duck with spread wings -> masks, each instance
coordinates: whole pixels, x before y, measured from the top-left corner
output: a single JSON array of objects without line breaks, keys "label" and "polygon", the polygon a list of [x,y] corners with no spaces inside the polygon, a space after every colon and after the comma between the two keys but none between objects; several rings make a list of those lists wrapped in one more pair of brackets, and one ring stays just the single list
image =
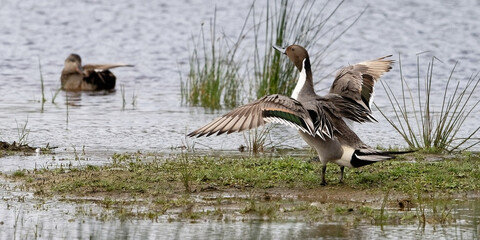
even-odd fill
[{"label": "duck with spread wings", "polygon": [[406,153],[411,151],[386,152],[377,150],[363,143],[346,123],[345,121],[362,122],[376,122],[371,111],[371,104],[373,97],[374,85],[384,73],[389,71],[393,62],[388,56],[369,61],[365,61],[345,67],[338,71],[328,94],[320,96],[315,93],[309,56],[307,51],[303,47],[296,45],[292,45],[285,48],[273,47],[287,56],[300,72],[298,81],[291,97],[275,94],[265,96],[253,102],[239,107],[204,126],[188,134],[191,137],[196,137],[226,134],[243,131],[261,126],[267,123],[281,123],[297,129],[305,142],[315,149],[322,164],[322,170],[321,181],[322,185],[326,185],[325,175],[327,163],[331,162],[341,166],[339,181],[343,182],[344,167],[356,168],[380,161],[392,159],[398,154]]}]

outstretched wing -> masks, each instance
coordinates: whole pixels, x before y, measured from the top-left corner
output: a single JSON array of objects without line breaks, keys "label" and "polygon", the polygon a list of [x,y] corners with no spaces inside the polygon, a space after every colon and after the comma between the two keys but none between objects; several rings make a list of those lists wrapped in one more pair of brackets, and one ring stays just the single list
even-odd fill
[{"label": "outstretched wing", "polygon": [[103,71],[108,70],[113,68],[122,67],[134,67],[134,65],[128,64],[88,64],[83,66],[84,71]]},{"label": "outstretched wing", "polygon": [[385,58],[391,57],[391,55],[374,60],[367,61],[345,67],[339,70],[331,87],[330,93],[338,94],[343,97],[347,97],[356,101],[364,107],[369,110],[371,103],[374,89],[374,85],[382,75],[383,73],[388,72],[391,68],[391,66],[394,61]]},{"label": "outstretched wing", "polygon": [[375,122],[377,121],[374,117],[369,109],[364,107],[364,105],[360,104],[356,101],[350,98],[346,97],[342,97],[341,95],[335,94],[330,93],[322,97],[318,96],[316,100],[318,104],[322,104],[323,108],[325,109],[336,118],[345,118],[359,123],[370,122]]},{"label": "outstretched wing", "polygon": [[238,132],[258,127],[270,122],[285,124],[313,136],[316,134],[316,129],[308,111],[304,107],[301,103],[294,99],[283,95],[273,94],[261,98],[253,102],[239,107],[206,125],[188,134],[191,137],[209,136],[216,133],[219,135],[225,133],[229,134],[234,132]]}]

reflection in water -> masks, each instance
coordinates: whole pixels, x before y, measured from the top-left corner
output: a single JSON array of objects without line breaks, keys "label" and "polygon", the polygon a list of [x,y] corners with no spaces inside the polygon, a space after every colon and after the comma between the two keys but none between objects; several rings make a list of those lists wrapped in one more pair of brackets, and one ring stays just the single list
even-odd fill
[{"label": "reflection in water", "polygon": [[[0,219],[0,239],[29,239],[33,238],[50,239],[66,238],[71,239],[197,239],[397,239],[401,238],[410,239],[478,239],[478,215],[476,221],[459,225],[455,224],[447,226],[435,225],[437,226],[428,225],[424,230],[416,225],[389,225],[379,226],[362,224],[350,226],[345,225],[339,222],[323,223],[314,223],[291,221],[232,221],[224,222],[220,221],[202,220],[196,222],[180,221],[169,221],[163,218],[157,221],[129,219],[122,220],[117,218],[104,218],[99,214],[95,214],[96,210],[92,212],[80,213],[71,205],[64,203],[53,204],[48,202],[36,210],[14,204],[7,208],[1,202]],[[86,205],[84,209],[97,208],[93,205]],[[469,218],[474,216],[465,214],[464,218]],[[478,207],[480,202],[478,201],[473,203]],[[459,219],[458,221],[467,221],[464,219]]]},{"label": "reflection in water", "polygon": [[16,190],[13,185],[7,182],[0,181],[0,196],[4,196],[0,202],[0,240],[7,239],[118,239],[397,239],[401,238],[410,239],[477,239],[479,235],[480,211],[480,200],[460,202],[452,202],[451,206],[455,222],[443,226],[439,224],[427,224],[423,230],[414,220],[411,224],[393,225],[375,225],[368,223],[352,221],[342,222],[341,217],[336,220],[326,219],[319,219],[317,223],[303,220],[279,220],[271,221],[236,218],[223,217],[224,220],[199,219],[195,220],[178,220],[173,216],[161,215],[155,220],[126,217],[113,208],[105,208],[95,203],[77,201],[73,203],[59,199],[37,199],[32,194]]},{"label": "reflection in water", "polygon": [[74,107],[80,107],[81,105],[81,99],[82,93],[80,92],[65,92],[65,101],[66,105]]},{"label": "reflection in water", "polygon": [[[62,92],[65,97],[65,102],[68,106],[77,107],[81,107],[82,105],[82,95],[84,95],[84,97],[92,97],[92,101],[93,100],[98,96],[107,96],[112,95],[113,97],[116,93],[115,89],[110,91],[86,91],[82,92],[78,91],[66,91]],[[109,109],[105,109],[106,112]]]},{"label": "reflection in water", "polygon": [[353,238],[351,229],[350,229],[345,226],[341,225],[338,223],[334,224],[321,224],[315,225],[309,228],[306,228],[301,231],[299,235],[301,239],[308,239],[329,238],[331,239],[336,238],[340,238],[349,239]]}]

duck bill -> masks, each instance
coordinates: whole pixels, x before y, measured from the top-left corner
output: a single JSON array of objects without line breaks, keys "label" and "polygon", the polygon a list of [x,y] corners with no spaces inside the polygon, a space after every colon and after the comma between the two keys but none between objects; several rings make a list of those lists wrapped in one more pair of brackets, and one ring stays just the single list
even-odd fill
[{"label": "duck bill", "polygon": [[77,64],[75,68],[76,72],[81,73],[79,74],[83,74],[83,67],[82,66]]},{"label": "duck bill", "polygon": [[284,54],[286,54],[286,48],[278,47],[280,46],[273,45],[272,47],[276,50]]}]

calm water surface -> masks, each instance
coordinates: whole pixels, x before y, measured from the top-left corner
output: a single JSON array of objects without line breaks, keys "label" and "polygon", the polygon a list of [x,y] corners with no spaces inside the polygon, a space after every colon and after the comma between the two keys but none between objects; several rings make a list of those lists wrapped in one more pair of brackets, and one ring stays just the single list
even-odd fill
[{"label": "calm water surface", "polygon": [[[172,148],[192,142],[185,139],[185,133],[206,123],[224,112],[207,112],[200,108],[188,107],[181,104],[180,83],[188,72],[188,56],[192,48],[191,35],[198,35],[201,23],[209,23],[217,5],[217,27],[233,38],[239,32],[250,5],[249,1],[156,1],[136,2],[120,0],[113,3],[98,1],[4,1],[0,2],[0,140],[11,142],[17,140],[19,127],[28,122],[30,146],[57,146],[55,160],[50,156],[17,156],[2,158],[0,162],[0,172],[9,172],[22,168],[54,167],[64,164],[83,164],[72,160],[75,152],[86,151],[83,160],[89,164],[103,164],[113,152],[132,151],[151,151],[170,152]],[[344,65],[391,54],[396,58],[401,54],[405,76],[414,81],[416,77],[416,55],[420,53],[422,68],[433,55],[440,59],[435,72],[439,77],[433,85],[435,102],[442,101],[442,86],[455,62],[459,61],[455,76],[464,83],[469,76],[479,70],[480,60],[479,23],[480,5],[479,0],[455,1],[396,1],[386,2],[375,0],[365,2],[347,0],[333,19],[332,25],[358,12],[368,4],[369,8],[359,22],[334,44],[322,62],[335,64],[317,66],[314,76],[320,80]],[[134,238],[164,236],[175,238],[192,237],[199,234],[227,237],[276,239],[293,236],[312,238],[332,235],[339,238],[364,237],[398,237],[407,235],[417,239],[427,236],[446,238],[474,238],[477,231],[470,220],[451,228],[429,229],[423,232],[414,227],[396,226],[383,227],[361,226],[345,229],[341,223],[323,223],[316,225],[295,222],[281,223],[228,223],[206,222],[191,224],[142,221],[97,220],[88,216],[81,220],[64,213],[57,205],[48,211],[39,211],[20,204],[16,206],[2,201],[0,205],[0,236],[5,239],[15,236],[12,226],[16,216],[23,216],[23,225],[16,229],[18,236],[32,236],[33,230],[40,222],[44,237],[61,229],[61,233],[82,238],[89,236]],[[84,63],[102,63],[121,62],[135,64],[134,68],[114,69],[117,79],[117,91],[110,94],[74,93],[60,92],[52,104],[51,99],[60,85],[59,78],[64,59],[72,52],[80,53]],[[373,132],[370,124],[357,126],[358,133],[365,142],[374,146],[405,146],[402,140],[375,110],[374,114],[380,120]],[[229,136],[195,140],[197,148],[233,150],[244,142],[242,133]],[[272,132],[272,144],[281,147],[306,147],[292,129],[279,127]],[[480,109],[476,109],[462,131],[465,135],[480,125]],[[394,69],[382,78],[397,90],[399,85],[399,68],[396,64]],[[388,111],[388,102],[381,86],[377,89],[375,102]],[[42,112],[39,61],[45,83],[45,95],[47,99]],[[325,93],[332,80],[323,80],[316,85],[318,93]],[[326,42],[318,42],[310,51],[321,49]],[[127,104],[123,108],[122,84]],[[480,99],[480,94],[475,94],[472,101]],[[259,11],[263,10],[261,0],[257,6]],[[76,206],[66,204],[65,211]],[[244,232],[253,232],[251,236],[245,237]],[[246,36],[246,41],[252,41],[252,36]],[[4,192],[3,196],[8,198],[10,193]],[[317,59],[311,59],[314,66]]]},{"label": "calm water surface", "polygon": [[[386,225],[377,225],[361,223],[352,225],[334,221],[323,221],[316,223],[292,220],[271,221],[243,220],[234,216],[225,221],[201,220],[195,222],[171,220],[165,215],[154,221],[146,219],[123,219],[118,217],[113,208],[106,209],[94,203],[79,203],[73,204],[58,199],[42,200],[34,198],[32,193],[26,193],[5,186],[0,192],[4,196],[0,202],[0,239],[149,239],[396,239],[400,238],[409,239],[478,239],[480,232],[480,200],[475,200],[449,205],[452,209],[450,213],[457,221],[444,226],[437,224],[427,224],[425,228],[421,228],[418,224]],[[1,184],[11,185],[2,181]],[[413,208],[412,214],[416,212]]]}]

